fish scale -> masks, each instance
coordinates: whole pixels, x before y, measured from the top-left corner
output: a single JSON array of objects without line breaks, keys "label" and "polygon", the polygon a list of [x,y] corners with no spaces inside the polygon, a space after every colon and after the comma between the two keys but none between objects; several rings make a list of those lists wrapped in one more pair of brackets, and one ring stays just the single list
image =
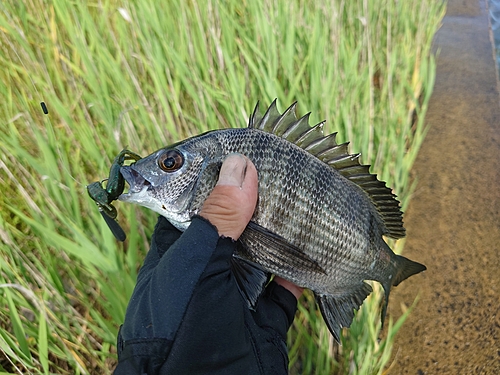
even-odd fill
[{"label": "fish scale", "polygon": [[339,342],[341,328],[349,326],[357,309],[372,289],[364,280],[374,280],[381,283],[385,292],[385,303],[382,310],[383,321],[391,288],[410,276],[425,270],[425,266],[393,253],[383,239],[383,235],[399,238],[405,235],[399,203],[391,190],[373,174],[369,174],[369,166],[359,164],[359,154],[353,155],[347,153],[347,144],[336,144],[335,134],[323,135],[323,122],[311,127],[308,123],[309,114],[297,119],[295,115],[295,103],[281,115],[274,102],[262,116],[257,106],[250,119],[248,128],[215,130],[163,148],[129,166],[122,167],[121,173],[130,186],[129,192],[120,196],[120,200],[143,205],[163,215],[181,230],[185,230],[216,184],[221,165],[226,156],[232,153],[243,153],[254,163],[259,175],[259,200],[252,219],[238,241],[238,246],[231,263],[236,282],[249,307],[255,309],[269,273],[274,274],[313,291],[322,314],[334,338]]}]

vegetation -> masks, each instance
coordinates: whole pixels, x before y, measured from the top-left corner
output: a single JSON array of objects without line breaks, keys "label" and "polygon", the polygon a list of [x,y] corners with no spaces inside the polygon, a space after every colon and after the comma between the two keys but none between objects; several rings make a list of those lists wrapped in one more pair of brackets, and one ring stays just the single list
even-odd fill
[{"label": "vegetation", "polygon": [[[116,241],[86,193],[86,184],[105,178],[115,155],[126,146],[143,156],[171,142],[215,128],[244,126],[258,99],[264,107],[277,97],[281,111],[297,99],[299,116],[311,110],[313,121],[327,120],[325,132],[338,131],[340,140],[351,140],[351,152],[362,152],[362,158],[393,187],[406,208],[412,188],[409,172],[425,133],[424,116],[433,85],[435,66],[429,47],[445,10],[442,3],[431,0],[385,1],[302,0],[253,2],[244,0],[204,1],[159,1],[101,0],[93,2],[54,0],[3,0],[0,9],[0,149],[0,373],[109,374],[116,363],[115,339],[142,260],[146,252],[156,215],[145,209],[118,203],[118,219],[129,235],[124,245]],[[291,374],[380,374],[389,361],[392,339],[404,320],[387,321],[383,334],[380,330],[379,291],[365,302],[350,330],[344,331],[342,348],[334,345],[310,294],[304,297],[289,338]],[[44,100],[49,112],[46,116],[39,105]]]}]

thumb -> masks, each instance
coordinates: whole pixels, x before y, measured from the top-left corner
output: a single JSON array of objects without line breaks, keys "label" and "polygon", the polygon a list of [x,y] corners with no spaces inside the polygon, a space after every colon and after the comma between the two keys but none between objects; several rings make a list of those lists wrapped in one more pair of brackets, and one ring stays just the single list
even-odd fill
[{"label": "thumb", "polygon": [[242,186],[246,176],[247,164],[247,158],[240,154],[235,153],[228,156],[224,161],[221,167],[218,180],[217,185],[236,186],[242,188]]},{"label": "thumb", "polygon": [[257,171],[251,160],[240,154],[231,154],[224,161],[221,168],[217,184],[206,200],[199,214],[208,220],[217,227],[218,232],[220,236],[230,237],[235,240],[238,239],[253,215],[257,203],[258,183]]}]

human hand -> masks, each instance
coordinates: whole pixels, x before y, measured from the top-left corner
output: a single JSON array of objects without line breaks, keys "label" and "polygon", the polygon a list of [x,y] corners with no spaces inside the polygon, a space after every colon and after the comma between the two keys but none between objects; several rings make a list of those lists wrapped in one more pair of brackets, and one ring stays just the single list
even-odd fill
[{"label": "human hand", "polygon": [[[237,240],[245,228],[252,217],[257,203],[258,183],[258,178],[257,171],[253,163],[246,157],[240,154],[232,154],[225,159],[220,171],[219,178],[217,184],[205,202],[201,210],[200,215],[208,220],[217,228],[219,235],[231,238]],[[303,289],[292,283],[279,277],[275,277],[274,281],[288,290],[298,299],[303,292]]]},{"label": "human hand", "polygon": [[182,234],[162,217],[158,221],[152,240],[151,248],[138,276],[137,284],[127,310],[126,317],[118,338],[118,355],[119,363],[115,371],[115,375],[176,373],[207,374],[260,373],[287,374],[288,360],[286,346],[286,333],[293,320],[298,298],[303,290],[288,281],[276,277],[265,289],[260,298],[255,311],[251,311],[239,291],[231,269],[231,258],[237,246],[236,240],[244,230],[253,215],[257,200],[258,185],[256,168],[249,159],[241,155],[229,155],[222,165],[218,184],[207,199],[198,217],[194,217],[190,226]]},{"label": "human hand", "polygon": [[258,187],[258,180],[257,171],[253,163],[247,158],[240,154],[231,154],[224,161],[221,168],[218,181],[215,187],[206,200],[200,212],[200,216],[204,217],[217,228],[219,235],[237,240],[245,228],[252,217],[257,203]]}]

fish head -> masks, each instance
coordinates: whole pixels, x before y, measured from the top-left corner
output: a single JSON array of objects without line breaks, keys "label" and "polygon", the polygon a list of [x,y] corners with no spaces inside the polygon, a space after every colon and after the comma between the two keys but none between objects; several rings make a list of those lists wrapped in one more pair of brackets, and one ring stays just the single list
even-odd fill
[{"label": "fish head", "polygon": [[148,156],[128,166],[122,166],[120,171],[129,186],[128,192],[120,195],[119,200],[137,204],[149,208],[165,217],[180,230],[184,230],[189,226],[192,214],[191,204],[195,195],[195,189],[210,158],[206,147],[189,147],[182,142],[159,150]]}]

